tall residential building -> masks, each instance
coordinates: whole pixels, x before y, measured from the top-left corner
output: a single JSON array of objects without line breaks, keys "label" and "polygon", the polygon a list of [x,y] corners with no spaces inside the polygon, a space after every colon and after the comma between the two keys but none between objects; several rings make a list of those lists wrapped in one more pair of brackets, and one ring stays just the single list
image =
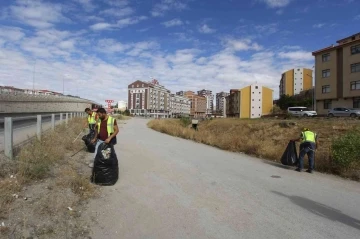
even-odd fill
[{"label": "tall residential building", "polygon": [[173,94],[171,94],[170,97],[170,109],[171,115],[173,118],[186,116],[190,116],[190,112],[191,104],[190,100],[186,97],[184,96]]},{"label": "tall residential building", "polygon": [[212,91],[203,89],[203,90],[196,92],[199,93],[197,94],[206,98],[206,113],[207,115],[212,114],[213,114],[214,107],[213,103],[214,99],[214,94],[213,96]]},{"label": "tall residential building", "polygon": [[128,85],[128,109],[132,114],[139,115],[154,117],[159,118],[168,118],[170,115],[170,91],[163,86],[159,85],[157,79],[150,82],[139,81],[139,80]]},{"label": "tall residential building", "polygon": [[303,91],[307,90],[312,89],[312,75],[313,71],[311,69],[301,68],[296,68],[290,70],[283,73],[280,81],[279,90],[279,96],[286,95],[293,96],[298,94]]},{"label": "tall residential building", "polygon": [[263,115],[271,114],[273,106],[273,90],[269,88],[263,86],[259,84],[254,84],[238,90],[236,89],[230,91],[230,95],[226,97],[227,117],[248,118],[259,118]]},{"label": "tall residential building", "polygon": [[198,95],[191,91],[186,91],[185,93],[184,91],[184,96],[188,98],[190,101],[190,107],[191,105],[190,112],[190,116],[197,118],[205,117],[206,116],[207,102],[206,98],[202,96]]},{"label": "tall residential building", "polygon": [[225,98],[230,94],[226,92],[221,92],[216,94],[216,112],[221,115],[226,117],[226,100]]},{"label": "tall residential building", "polygon": [[315,91],[316,109],[319,114],[327,114],[329,109],[339,107],[360,108],[360,33],[356,34],[337,41],[337,45],[332,45],[323,49],[313,52],[312,55],[315,56]]}]

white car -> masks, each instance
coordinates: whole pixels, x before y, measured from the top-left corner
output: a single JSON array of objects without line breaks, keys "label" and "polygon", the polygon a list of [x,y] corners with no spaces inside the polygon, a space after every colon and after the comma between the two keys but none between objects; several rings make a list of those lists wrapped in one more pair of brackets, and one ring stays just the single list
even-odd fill
[{"label": "white car", "polygon": [[294,115],[292,116],[303,117],[312,117],[317,116],[317,112],[316,111],[312,111],[310,110],[306,107],[288,107],[288,113]]}]

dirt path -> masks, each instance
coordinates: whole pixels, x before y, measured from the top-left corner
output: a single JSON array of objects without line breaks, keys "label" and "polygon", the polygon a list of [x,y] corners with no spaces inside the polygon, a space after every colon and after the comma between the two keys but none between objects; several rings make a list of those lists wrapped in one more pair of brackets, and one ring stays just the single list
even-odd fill
[{"label": "dirt path", "polygon": [[92,238],[100,239],[105,238],[180,238],[306,238],[357,238],[360,234],[360,184],[321,174],[310,175],[306,173],[299,173],[270,165],[260,160],[243,155],[227,152],[189,141],[168,136],[146,128],[146,120],[132,119],[122,126],[118,139],[116,149],[120,165],[120,179],[114,187],[103,187],[102,197],[91,202],[88,210],[84,215],[94,221]]}]

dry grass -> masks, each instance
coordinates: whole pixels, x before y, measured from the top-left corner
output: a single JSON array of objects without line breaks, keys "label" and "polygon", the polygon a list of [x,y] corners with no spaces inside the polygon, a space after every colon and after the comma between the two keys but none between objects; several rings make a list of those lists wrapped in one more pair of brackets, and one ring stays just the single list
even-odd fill
[{"label": "dry grass", "polygon": [[217,119],[205,121],[199,124],[199,130],[195,131],[188,127],[183,127],[179,120],[153,120],[148,123],[149,127],[160,132],[187,139],[235,152],[240,152],[266,159],[279,162],[289,140],[299,137],[302,128],[306,127],[315,131],[319,134],[320,146],[317,151],[316,156],[316,169],[319,171],[339,174],[339,171],[332,162],[330,152],[332,140],[346,132],[353,129],[359,125],[359,121],[347,119],[335,119],[331,120],[317,118],[319,119],[304,119],[290,120],[268,119],[250,120],[228,119]]},{"label": "dry grass", "polygon": [[132,119],[130,118],[132,117],[123,115],[119,114],[121,115],[115,115],[115,118],[119,120],[127,120]]},{"label": "dry grass", "polygon": [[78,149],[81,145],[80,140],[73,144],[73,141],[77,135],[82,131],[82,127],[81,122],[71,121],[67,126],[64,124],[56,128],[55,131],[44,135],[41,141],[36,140],[22,149],[16,159],[18,163],[18,176],[25,182],[33,180],[42,179],[49,175],[51,171],[49,170],[52,165],[57,162],[64,159],[66,151],[70,151]]},{"label": "dry grass", "polygon": [[[69,156],[84,147],[83,141],[77,140],[74,144],[73,142],[76,137],[83,129],[83,121],[80,119],[71,119],[68,125],[63,124],[57,127],[54,132],[49,132],[43,135],[41,141],[35,140],[23,147],[19,153],[13,161],[7,160],[0,160],[0,218],[5,220],[10,230],[1,230],[2,236],[12,231],[12,236],[17,235],[22,235],[25,231],[35,237],[46,238],[65,238],[58,234],[66,228],[66,235],[73,235],[68,238],[77,238],[76,233],[83,235],[86,233],[77,221],[78,216],[74,211],[71,215],[67,207],[78,207],[88,199],[95,195],[96,190],[96,186],[90,183],[90,173],[88,167],[78,159],[82,158],[81,153],[72,158]],[[25,206],[23,196],[30,194],[32,203]],[[31,223],[24,223],[30,218]],[[12,195],[19,195],[18,199]]]}]

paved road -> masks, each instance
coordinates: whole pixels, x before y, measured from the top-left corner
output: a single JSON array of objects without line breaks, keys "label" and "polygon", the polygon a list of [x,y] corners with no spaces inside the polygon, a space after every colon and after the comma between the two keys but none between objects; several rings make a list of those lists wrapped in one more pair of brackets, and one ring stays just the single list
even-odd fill
[{"label": "paved road", "polygon": [[84,214],[94,221],[92,238],[129,238],[133,239],[186,238],[287,238],[316,238],[320,239],[341,238],[355,239],[360,237],[360,184],[317,173],[313,175],[287,170],[244,155],[227,152],[189,141],[168,136],[151,130],[146,127],[146,120],[132,118],[121,130],[116,148],[120,164],[120,179],[114,187],[103,187],[102,197],[91,202],[88,211]]}]

